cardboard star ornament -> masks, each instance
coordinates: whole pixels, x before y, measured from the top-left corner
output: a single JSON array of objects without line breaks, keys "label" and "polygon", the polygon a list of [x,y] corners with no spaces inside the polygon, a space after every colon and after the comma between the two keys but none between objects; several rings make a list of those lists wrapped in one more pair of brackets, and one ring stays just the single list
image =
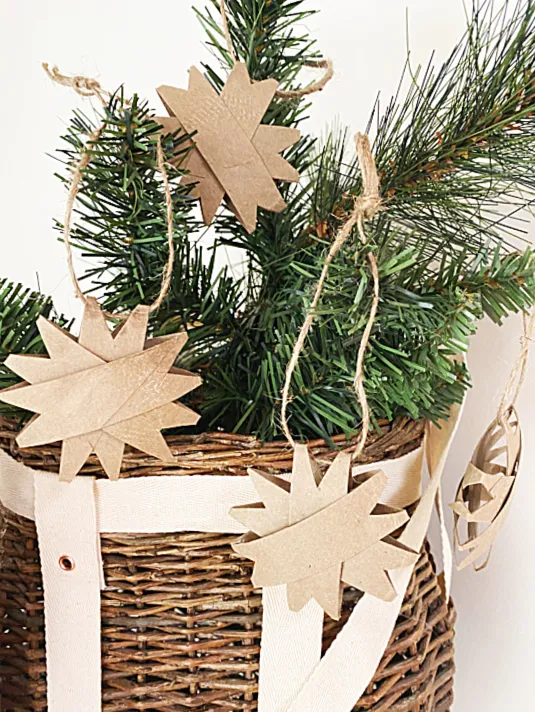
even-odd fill
[{"label": "cardboard star ornament", "polygon": [[[517,479],[521,454],[521,433],[518,416],[514,408],[511,408],[507,418],[494,420],[484,434],[477,446],[458,489],[455,502],[450,505],[454,513],[454,535],[456,547],[460,552],[468,552],[465,558],[458,566],[459,571],[472,564],[477,571],[485,568],[488,563],[494,541],[502,529],[509,513]],[[463,542],[460,531],[461,522],[466,523],[467,537]]]},{"label": "cardboard star ornament", "polygon": [[21,447],[34,447],[62,440],[60,480],[72,481],[92,453],[96,454],[110,479],[118,479],[126,443],[161,460],[170,461],[174,459],[161,433],[161,429],[195,424],[200,417],[188,408],[175,401],[200,385],[201,379],[189,372],[172,368],[177,356],[187,340],[187,334],[182,334],[146,341],[149,307],[138,306],[123,324],[112,333],[95,299],[89,299],[85,309],[79,339],[75,339],[68,333],[42,317],[38,320],[38,327],[49,357],[10,355],[5,364],[26,381],[14,387],[0,391],[0,400],[37,414],[18,435],[17,442]]},{"label": "cardboard star ornament", "polygon": [[161,86],[157,91],[171,117],[158,119],[166,131],[173,132],[181,127],[192,136],[193,146],[183,166],[190,172],[183,182],[196,185],[191,195],[200,199],[205,223],[210,224],[225,197],[238,218],[250,233],[255,231],[258,207],[279,213],[287,206],[274,180],[299,182],[299,173],[279,154],[297,142],[301,134],[297,129],[260,124],[276,92],[279,83],[273,79],[252,83],[245,63],[236,63],[220,95],[198,69],[191,67],[188,91],[168,86]]},{"label": "cardboard star ornament", "polygon": [[409,517],[405,511],[397,511],[379,504],[379,499],[386,485],[386,476],[381,472],[375,472],[361,477],[359,485],[351,478],[351,457],[341,452],[323,477],[306,446],[296,446],[291,482],[252,470],[248,471],[263,503],[232,508],[231,515],[252,531],[233,546],[238,554],[255,561],[253,584],[258,587],[286,585],[290,610],[299,611],[313,598],[332,619],[340,619],[344,583],[387,601],[394,600],[396,592],[388,574],[389,570],[414,565],[418,555],[389,536],[407,522]]}]

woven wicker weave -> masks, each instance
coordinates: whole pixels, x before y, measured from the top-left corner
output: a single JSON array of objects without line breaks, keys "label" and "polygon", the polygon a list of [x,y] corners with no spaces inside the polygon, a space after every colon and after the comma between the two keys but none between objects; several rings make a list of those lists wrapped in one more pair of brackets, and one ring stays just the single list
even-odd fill
[{"label": "woven wicker weave", "polygon": [[[251,585],[251,563],[238,557],[231,548],[234,535],[184,533],[168,535],[102,535],[102,547],[107,586],[102,596],[103,711],[110,712],[141,710],[148,712],[223,712],[256,710],[262,613],[261,596]],[[423,549],[391,641],[373,681],[355,709],[359,712],[447,712],[452,705],[454,612],[444,601],[427,547]],[[3,566],[0,578],[0,688],[3,712],[41,712],[47,709],[42,587],[35,525],[7,510],[4,514]],[[123,475],[224,473],[240,477],[251,464],[275,472],[288,471],[292,454],[282,442],[262,446],[251,437],[216,435],[170,438],[171,449],[177,456],[177,466],[165,466],[131,452],[126,458]],[[413,449],[421,441],[422,425],[401,421],[384,427],[384,435],[371,437],[363,462],[398,456]],[[0,437],[0,446],[31,467],[57,472],[60,449],[55,446],[19,452],[14,444],[14,429],[4,422]],[[348,617],[360,594],[349,588],[344,593],[344,614],[341,622],[325,621],[324,648],[328,647]],[[325,460],[333,457],[325,443],[315,442],[311,448]],[[92,460],[84,472],[98,474],[98,464]]]}]

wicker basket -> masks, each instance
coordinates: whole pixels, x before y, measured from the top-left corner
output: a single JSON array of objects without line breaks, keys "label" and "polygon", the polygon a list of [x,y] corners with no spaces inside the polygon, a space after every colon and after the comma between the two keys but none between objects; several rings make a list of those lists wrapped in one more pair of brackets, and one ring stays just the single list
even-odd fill
[{"label": "wicker basket", "polygon": [[[262,615],[261,596],[251,585],[252,563],[242,559],[230,548],[235,535],[184,533],[165,535],[103,535],[101,540],[107,586],[102,595],[102,623],[103,711],[143,710],[147,712],[220,712],[256,710]],[[415,570],[388,648],[373,680],[354,710],[380,712],[447,712],[452,705],[454,612],[443,598],[429,551],[425,545]],[[42,583],[35,524],[4,509],[3,513],[0,588],[0,688],[3,712],[41,712],[47,709]],[[174,468],[164,468],[150,458],[128,453],[121,476],[213,474],[243,476],[251,465],[277,472],[290,470],[292,453],[282,442],[262,445],[249,436],[212,435],[170,437],[169,444],[178,461]],[[370,462],[403,455],[420,445],[423,425],[405,420],[383,425],[383,435],[371,437],[361,461]],[[58,472],[60,449],[58,445],[19,451],[14,442],[15,428],[6,422],[0,423],[0,447],[32,468]],[[323,648],[327,649],[348,617],[360,594],[349,588],[344,593],[344,615],[338,622],[325,619]],[[334,455],[324,442],[310,443],[312,451],[328,460]],[[97,461],[91,460],[83,471],[88,474],[101,475]],[[339,446],[355,447],[340,437]]]}]

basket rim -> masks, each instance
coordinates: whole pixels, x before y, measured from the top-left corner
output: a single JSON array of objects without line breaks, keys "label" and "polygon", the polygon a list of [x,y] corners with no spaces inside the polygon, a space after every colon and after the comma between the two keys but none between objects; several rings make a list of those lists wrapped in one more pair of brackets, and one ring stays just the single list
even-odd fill
[{"label": "basket rim", "polygon": [[[176,461],[163,462],[127,446],[120,478],[153,475],[176,475],[211,474],[246,475],[249,467],[260,467],[274,472],[287,471],[292,468],[293,448],[285,439],[262,443],[256,436],[221,432],[208,432],[199,434],[172,434],[164,436]],[[404,417],[389,421],[379,421],[380,433],[376,431],[370,432],[367,444],[361,456],[355,460],[355,464],[366,464],[400,457],[418,448],[423,439],[425,422]],[[58,473],[61,454],[61,442],[31,448],[21,448],[15,443],[21,425],[15,419],[0,415],[0,448],[16,460],[35,469]],[[307,444],[312,454],[326,464],[332,461],[340,451],[351,452],[357,449],[360,431],[349,438],[343,434],[334,436],[331,443],[321,439],[311,440]],[[81,471],[82,475],[106,477],[96,456],[92,454]]]}]

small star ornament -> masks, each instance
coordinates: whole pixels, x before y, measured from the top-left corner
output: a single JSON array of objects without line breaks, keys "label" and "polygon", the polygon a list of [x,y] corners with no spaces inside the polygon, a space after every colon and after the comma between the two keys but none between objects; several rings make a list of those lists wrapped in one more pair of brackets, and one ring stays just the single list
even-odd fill
[{"label": "small star ornament", "polygon": [[378,503],[387,482],[384,473],[379,471],[362,476],[358,484],[351,476],[351,457],[341,452],[323,477],[306,446],[298,445],[295,451],[291,481],[249,470],[249,474],[263,503],[232,508],[231,515],[252,531],[232,547],[238,554],[255,561],[252,583],[257,587],[287,585],[288,604],[292,611],[299,611],[313,598],[332,619],[339,619],[341,614],[343,583],[387,601],[394,600],[396,592],[388,574],[389,570],[414,565],[418,555],[389,536],[407,522],[409,517],[405,511],[397,511]]},{"label": "small star ornament", "polygon": [[20,447],[34,447],[62,440],[60,480],[72,481],[92,453],[96,453],[107,475],[112,479],[118,479],[126,443],[161,460],[172,461],[173,457],[160,431],[164,428],[194,425],[200,417],[188,408],[174,401],[201,385],[201,379],[189,372],[172,368],[177,356],[187,340],[187,334],[182,334],[146,341],[149,307],[138,306],[123,324],[113,332],[109,330],[104,316],[95,299],[88,299],[78,340],[56,325],[41,317],[38,322],[38,327],[49,356],[10,355],[6,361],[7,366],[26,381],[14,387],[0,391],[0,401],[37,413],[16,438]]},{"label": "small star ornament", "polygon": [[183,165],[189,172],[182,182],[195,185],[191,195],[200,199],[204,220],[208,225],[212,222],[221,203],[226,197],[231,208],[248,232],[252,233],[256,227],[258,207],[279,213],[286,208],[286,204],[274,180],[299,182],[299,174],[280,154],[298,141],[300,134],[298,129],[260,124],[277,90],[278,82],[272,79],[252,83],[245,63],[236,63],[220,95],[200,71],[194,67],[190,70],[188,91],[168,86],[161,86],[157,91],[171,117],[158,119],[166,132],[174,132],[181,127],[192,136],[192,147]]}]

